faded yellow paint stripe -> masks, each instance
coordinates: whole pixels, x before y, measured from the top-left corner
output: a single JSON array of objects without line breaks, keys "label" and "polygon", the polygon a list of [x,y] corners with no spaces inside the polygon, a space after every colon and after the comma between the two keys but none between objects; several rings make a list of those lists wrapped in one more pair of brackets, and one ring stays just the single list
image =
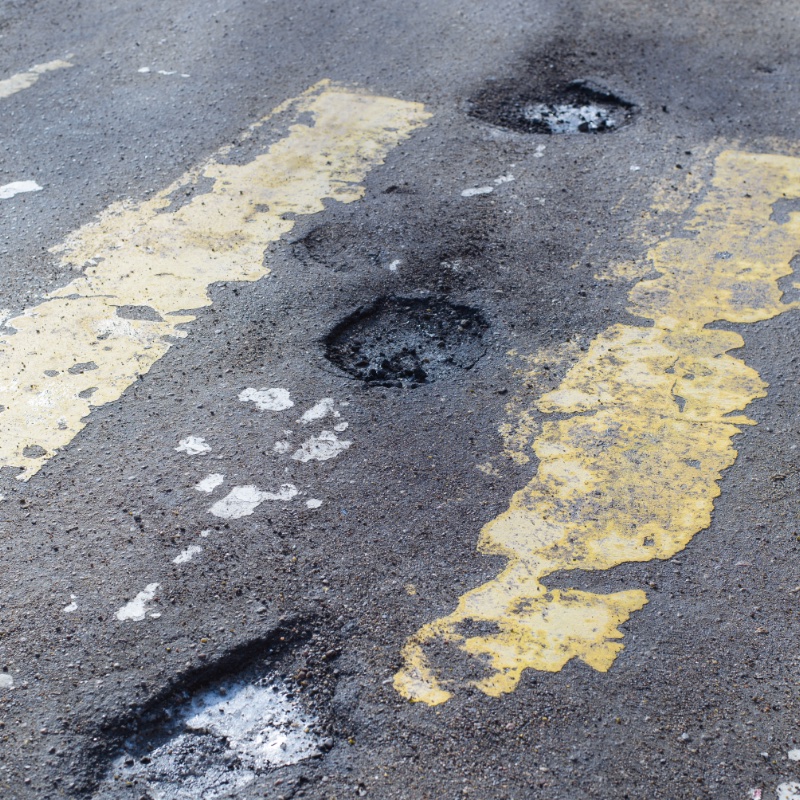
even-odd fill
[{"label": "faded yellow paint stripe", "polygon": [[0,99],[8,97],[32,86],[36,83],[41,75],[47,72],[68,68],[73,66],[70,62],[63,60],[56,60],[32,66],[29,70],[22,72],[0,81]]},{"label": "faded yellow paint stripe", "polygon": [[[286,215],[309,215],[323,210],[326,197],[350,204],[363,196],[362,180],[372,167],[382,162],[388,152],[430,116],[420,104],[360,93],[323,82],[256,124],[260,126],[286,114],[311,118],[291,125],[286,136],[244,165],[229,162],[237,156],[236,148],[226,148],[147,202],[118,202],[56,249],[64,266],[86,268],[84,274],[5,324],[17,333],[0,337],[0,466],[22,467],[20,478],[27,479],[82,429],[92,408],[112,401],[167,352],[175,338],[187,336],[181,327],[195,318],[183,312],[210,304],[207,288],[216,281],[254,281],[269,273],[263,262],[265,247],[295,225]],[[149,306],[161,320],[122,319],[115,311],[122,306]],[[173,210],[174,197],[185,198],[189,188],[210,179],[213,187]]]},{"label": "faded yellow paint stripe", "polygon": [[[713,322],[747,323],[769,319],[797,305],[782,303],[778,280],[792,273],[790,262],[800,248],[800,213],[773,214],[775,202],[800,196],[800,158],[727,151],[717,156],[713,181],[682,236],[665,239],[647,254],[660,277],[637,283],[630,293],[631,313],[652,321],[653,327],[614,325],[597,337],[555,390],[538,398],[538,411],[572,416],[544,423],[532,446],[540,462],[534,480],[512,497],[510,508],[483,528],[478,551],[506,556],[509,563],[497,578],[461,596],[456,612],[424,626],[404,647],[404,667],[395,677],[395,688],[409,699],[434,705],[446,701],[458,686],[470,683],[492,697],[514,690],[525,668],[556,672],[574,657],[603,672],[609,669],[622,647],[619,625],[648,601],[638,588],[608,595],[572,590],[549,590],[541,581],[556,571],[608,569],[622,563],[671,558],[709,523],[722,472],[736,460],[732,439],[749,420],[738,412],[766,393],[766,385],[752,368],[728,353],[745,343],[738,333],[705,327]],[[442,665],[442,642],[474,656],[478,677],[468,680]],[[431,646],[438,646],[436,667],[427,655]]]}]

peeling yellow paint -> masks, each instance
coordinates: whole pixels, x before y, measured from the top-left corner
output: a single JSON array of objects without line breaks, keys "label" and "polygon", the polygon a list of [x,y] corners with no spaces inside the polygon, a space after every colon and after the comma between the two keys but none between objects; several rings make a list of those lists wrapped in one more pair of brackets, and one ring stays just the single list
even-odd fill
[{"label": "peeling yellow paint", "polygon": [[[27,479],[83,428],[90,409],[112,401],[167,352],[175,338],[187,336],[181,327],[195,318],[184,311],[209,305],[208,286],[217,281],[254,281],[269,273],[263,262],[266,245],[292,229],[294,221],[286,217],[321,212],[326,198],[349,204],[362,197],[364,175],[430,116],[420,104],[360,93],[323,82],[257,124],[262,126],[282,113],[310,115],[310,121],[294,122],[284,137],[244,165],[230,163],[236,148],[226,148],[148,201],[116,203],[54,250],[65,266],[86,267],[84,275],[46,296],[43,301],[5,324],[17,333],[0,337],[0,466],[22,467],[20,478]],[[187,189],[211,179],[211,191],[195,195],[180,208],[173,208],[173,197],[187,195]],[[149,306],[151,320],[122,318],[115,312],[123,306]]]},{"label": "peeling yellow paint", "polygon": [[36,83],[41,75],[47,72],[68,68],[73,66],[70,62],[63,60],[55,60],[48,62],[36,65],[24,72],[14,75],[9,78],[0,81],[0,99],[6,98],[18,92],[31,87]]},{"label": "peeling yellow paint", "polygon": [[523,363],[513,373],[516,380],[523,388],[512,395],[505,407],[505,411],[509,421],[499,426],[499,431],[504,443],[503,454],[517,465],[530,463],[533,443],[541,428],[534,399],[556,372],[566,364],[574,362],[580,353],[581,342],[577,339],[543,348],[537,354],[521,356],[514,350],[507,354]]},{"label": "peeling yellow paint", "polygon": [[[705,327],[712,322],[746,323],[769,319],[797,305],[782,303],[778,280],[792,273],[790,262],[800,249],[800,212],[774,218],[772,205],[783,198],[800,198],[800,158],[727,151],[717,156],[713,181],[683,235],[665,239],[650,250],[647,258],[660,277],[636,283],[629,294],[631,313],[653,322],[652,327],[613,325],[596,338],[555,390],[542,395],[536,404],[540,413],[573,415],[545,423],[533,446],[540,463],[534,480],[513,496],[509,509],[484,527],[478,545],[479,552],[505,556],[509,563],[498,577],[462,596],[454,613],[423,626],[403,647],[404,667],[395,677],[395,688],[409,699],[435,705],[446,701],[459,685],[471,684],[493,697],[514,690],[525,668],[556,672],[575,657],[601,672],[609,669],[622,647],[619,626],[648,601],[643,590],[631,589],[608,595],[547,588],[541,581],[556,571],[608,569],[621,563],[670,558],[709,524],[722,473],[737,457],[731,440],[749,420],[740,414],[752,400],[766,395],[766,385],[754,370],[728,353],[744,345],[739,333]],[[470,681],[430,660],[427,649],[439,641],[473,656],[481,676]]]}]

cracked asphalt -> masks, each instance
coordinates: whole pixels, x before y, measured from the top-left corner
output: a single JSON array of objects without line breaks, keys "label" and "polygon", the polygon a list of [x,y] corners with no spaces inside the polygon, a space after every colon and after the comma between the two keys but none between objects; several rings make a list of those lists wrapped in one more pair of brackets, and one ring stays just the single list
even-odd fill
[{"label": "cracked asphalt", "polygon": [[[744,338],[732,352],[767,383],[732,442],[739,456],[722,472],[712,516],[673,557],[619,559],[617,566],[553,571],[548,591],[645,592],[647,603],[620,622],[619,648],[605,672],[576,657],[554,670],[526,668],[511,692],[481,691],[488,664],[442,638],[426,651],[434,672],[450,675],[453,696],[440,704],[412,702],[396,687],[408,638],[503,570],[510,554],[476,551],[479,536],[535,474],[543,454],[531,446],[547,420],[535,399],[554,390],[608,327],[644,325],[630,310],[631,287],[653,277],[650,248],[684,231],[718,172],[719,153],[734,151],[798,158],[799,7],[787,0],[669,2],[616,0],[391,2],[210,0],[120,3],[0,0],[0,299],[3,353],[12,358],[25,334],[12,321],[97,265],[68,265],[55,249],[115,203],[145,204],[189,173],[187,201],[203,203],[214,182],[190,171],[230,145],[234,167],[315,123],[308,110],[241,141],[251,125],[322,81],[430,114],[405,135],[394,122],[380,129],[395,138],[379,159],[361,145],[363,197],[345,200],[320,193],[320,210],[284,214],[290,229],[263,240],[264,277],[210,281],[209,304],[196,309],[165,352],[109,401],[92,408],[81,429],[25,482],[9,461],[0,470],[0,797],[173,799],[213,762],[238,775],[246,762],[218,752],[163,779],[124,770],[174,735],[177,710],[219,682],[268,678],[314,723],[312,754],[253,767],[240,782],[201,789],[204,797],[406,798],[791,800],[800,796],[800,716],[795,645],[800,591],[797,310],[748,322],[711,323]],[[600,132],[546,133],[539,120],[569,105],[604,107],[620,123]],[[777,226],[794,220],[800,184],[770,218]],[[156,312],[142,302],[117,315],[141,326]],[[25,434],[0,415],[0,438],[10,443]],[[777,284],[790,304],[797,293],[789,271]],[[24,74],[29,85],[4,94],[2,80]],[[23,180],[41,187],[4,196],[1,188]],[[477,620],[467,642],[499,629]],[[2,362],[1,392],[16,392]],[[31,73],[56,59],[68,65]]]}]

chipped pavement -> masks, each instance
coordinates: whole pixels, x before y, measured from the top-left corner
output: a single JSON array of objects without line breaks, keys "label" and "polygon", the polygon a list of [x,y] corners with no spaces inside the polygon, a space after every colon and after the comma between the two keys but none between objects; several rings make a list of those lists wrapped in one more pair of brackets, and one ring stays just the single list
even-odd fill
[{"label": "chipped pavement", "polygon": [[12,798],[377,798],[793,800],[800,797],[800,710],[793,647],[799,592],[797,360],[800,148],[790,93],[800,77],[796,4],[781,0],[657,4],[629,0],[397,3],[178,2],[121,5],[0,2],[2,293],[0,309],[0,796]]}]

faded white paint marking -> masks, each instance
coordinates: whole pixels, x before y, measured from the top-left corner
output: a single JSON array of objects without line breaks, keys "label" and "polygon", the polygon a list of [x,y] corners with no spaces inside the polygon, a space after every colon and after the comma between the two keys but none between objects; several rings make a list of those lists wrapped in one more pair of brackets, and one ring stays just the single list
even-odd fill
[{"label": "faded white paint marking", "polygon": [[794,782],[787,782],[779,785],[776,790],[777,800],[800,800],[800,783]]},{"label": "faded white paint marking", "polygon": [[546,145],[542,144],[537,145],[536,149],[533,155],[538,158],[544,157],[544,152],[546,149]]},{"label": "faded white paint marking", "polygon": [[227,496],[216,503],[209,509],[210,513],[218,517],[228,519],[235,519],[252,514],[261,503],[267,501],[290,501],[298,494],[298,490],[293,484],[283,484],[277,493],[264,492],[252,485],[234,487]]},{"label": "faded white paint marking", "polygon": [[478,187],[466,189],[461,192],[461,196],[466,198],[469,197],[488,194],[493,192],[494,188],[491,186],[484,186],[482,187]]},{"label": "faded white paint marking", "polygon": [[334,425],[334,431],[339,432],[344,432],[349,426],[349,422],[343,421]]},{"label": "faded white paint marking", "polygon": [[63,608],[63,613],[69,613],[73,612],[77,610],[78,606],[76,602],[76,595],[70,594],[71,602]]},{"label": "faded white paint marking", "polygon": [[175,450],[179,452],[184,452],[189,455],[200,455],[208,453],[212,449],[202,437],[190,436],[181,440]]},{"label": "faded white paint marking", "polygon": [[7,673],[0,673],[0,689],[14,689],[14,684],[13,677]]},{"label": "faded white paint marking", "polygon": [[56,60],[49,62],[36,65],[26,72],[19,73],[7,79],[0,81],[0,99],[5,98],[34,85],[42,74],[51,71],[72,67],[72,64],[63,60]]},{"label": "faded white paint marking", "polygon": [[219,473],[211,473],[195,485],[195,490],[205,493],[211,493],[216,488],[224,482],[224,475]]},{"label": "faded white paint marking", "polygon": [[[138,69],[137,72],[141,74],[146,74],[150,73],[168,76],[175,75],[179,74],[176,70],[153,70],[149,67],[145,66]],[[184,78],[188,78],[191,76],[189,74],[181,73],[180,72],[180,77]]]},{"label": "faded white paint marking", "polygon": [[759,788],[753,788],[749,791],[748,796],[749,800],[762,800],[762,790]]},{"label": "faded white paint marking", "polygon": [[341,415],[334,408],[335,402],[333,398],[324,398],[305,412],[298,421],[304,424],[324,418],[331,414],[337,417]]},{"label": "faded white paint marking", "polygon": [[315,509],[319,508],[322,504],[322,500],[318,499],[308,499],[306,502],[306,507],[310,509]]},{"label": "faded white paint marking", "polygon": [[37,182],[30,180],[25,181],[18,181],[7,184],[0,187],[0,199],[8,199],[13,197],[18,194],[32,192],[41,191],[42,187]]},{"label": "faded white paint marking", "polygon": [[159,583],[151,583],[146,586],[144,590],[138,593],[136,597],[116,612],[115,616],[120,621],[139,621],[144,619],[149,610],[148,605],[153,599],[159,586]]},{"label": "faded white paint marking", "polygon": [[293,459],[303,462],[314,460],[322,461],[336,457],[352,445],[352,441],[340,440],[333,431],[322,431],[320,435],[316,437],[312,436],[306,441],[301,446],[292,456]]},{"label": "faded white paint marking", "polygon": [[284,440],[275,442],[273,448],[275,452],[281,454],[288,452],[291,448],[291,442]]},{"label": "faded white paint marking", "polygon": [[251,401],[259,410],[280,411],[285,410],[294,406],[294,402],[290,398],[290,394],[287,389],[279,388],[272,388],[268,389],[264,388],[257,390],[254,388],[247,388],[238,395],[239,400],[246,402]]},{"label": "faded white paint marking", "polygon": [[394,259],[388,266],[389,271],[393,272],[397,272],[399,267],[403,262],[399,259]]},{"label": "faded white paint marking", "polygon": [[790,761],[800,761],[800,749],[793,749],[789,750],[787,756]]},{"label": "faded white paint marking", "polygon": [[500,185],[506,183],[515,181],[513,174],[509,173],[504,175],[500,176],[494,180],[495,185]]},{"label": "faded white paint marking", "polygon": [[210,536],[212,532],[209,528],[200,532],[200,536],[204,538],[206,538]]},{"label": "faded white paint marking", "polygon": [[185,549],[177,556],[173,559],[173,563],[178,564],[186,563],[192,560],[196,556],[203,552],[203,548],[197,545],[191,545]]}]

